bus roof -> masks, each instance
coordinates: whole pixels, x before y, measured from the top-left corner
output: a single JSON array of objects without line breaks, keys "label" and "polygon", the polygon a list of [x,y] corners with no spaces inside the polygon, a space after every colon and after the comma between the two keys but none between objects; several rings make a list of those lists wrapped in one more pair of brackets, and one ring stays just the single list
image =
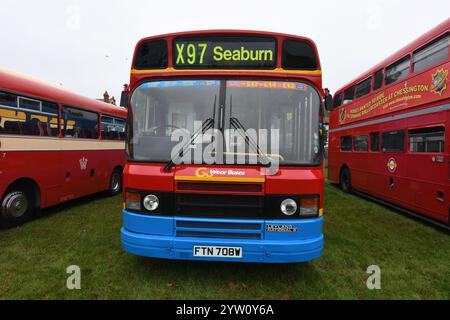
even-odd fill
[{"label": "bus roof", "polygon": [[0,68],[0,90],[5,90],[34,97],[53,102],[74,107],[78,107],[97,112],[122,117],[126,117],[128,111],[124,108],[120,107],[80,95],[60,86],[55,85],[22,73],[2,68]]},{"label": "bus roof", "polygon": [[[139,83],[146,80],[148,77],[157,78],[168,78],[192,76],[204,77],[208,76],[210,77],[233,76],[254,78],[256,77],[291,78],[300,78],[308,81],[315,85],[320,92],[322,92],[322,73],[320,60],[317,47],[313,40],[306,37],[274,32],[249,30],[217,29],[215,30],[201,30],[170,33],[152,36],[141,39],[136,45],[134,51],[131,68],[130,87],[133,88]],[[199,37],[202,36],[213,36],[267,37],[271,37],[275,39],[276,47],[276,59],[274,62],[274,69],[248,66],[248,68],[241,66],[235,68],[231,67],[223,68],[216,67],[192,68],[181,68],[174,66],[173,56],[174,57],[173,43],[177,38],[184,37]],[[315,68],[282,68],[283,44],[283,40],[292,40],[307,43],[312,50],[314,56],[315,64]],[[137,56],[139,49],[145,42],[155,40],[167,40],[167,66],[164,68],[135,68]]]},{"label": "bus roof", "polygon": [[226,29],[215,29],[211,30],[200,30],[177,32],[164,34],[147,37],[143,38],[137,43],[136,48],[137,49],[141,43],[150,40],[165,38],[172,38],[186,36],[214,35],[223,35],[262,36],[269,36],[279,38],[289,38],[293,39],[302,40],[310,43],[317,49],[315,44],[313,40],[307,37],[289,34],[273,32],[266,31],[248,30]]},{"label": "bus roof", "polygon": [[371,76],[376,72],[384,68],[389,66],[429,42],[437,38],[443,34],[450,29],[450,18],[447,19],[432,29],[427,32],[404,47],[388,57],[373,67],[345,85],[336,90],[336,94],[338,94],[354,84],[357,84],[362,81]]}]

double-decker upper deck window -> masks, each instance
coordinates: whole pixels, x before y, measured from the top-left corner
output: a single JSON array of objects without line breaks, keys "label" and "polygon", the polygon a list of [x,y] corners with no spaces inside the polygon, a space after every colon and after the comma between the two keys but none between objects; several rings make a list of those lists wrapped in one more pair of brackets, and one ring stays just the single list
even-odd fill
[{"label": "double-decker upper deck window", "polygon": [[356,86],[356,98],[359,98],[364,96],[370,93],[371,89],[372,78],[371,77],[363,81]]},{"label": "double-decker upper deck window", "polygon": [[86,111],[81,109],[63,106],[62,111],[62,129],[64,137],[84,139],[97,139],[99,130],[98,129],[98,114],[93,112]]},{"label": "double-decker upper deck window", "polygon": [[368,136],[364,135],[362,136],[357,136],[353,137],[354,146],[354,150],[357,151],[368,151]]},{"label": "double-decker upper deck window", "polygon": [[382,69],[375,73],[374,78],[373,91],[377,90],[381,88],[383,83],[384,70]]},{"label": "double-decker upper deck window", "polygon": [[337,107],[341,106],[342,103],[343,93],[341,93],[336,96],[335,95],[333,106],[333,108],[337,108]]},{"label": "double-decker upper deck window", "polygon": [[449,51],[450,35],[446,33],[446,35],[436,40],[415,52],[413,60],[414,66],[414,72],[418,72],[427,68],[431,66],[435,65],[444,60],[448,57]]},{"label": "double-decker upper deck window", "polygon": [[341,139],[341,151],[352,151],[352,136],[342,136]]},{"label": "double-decker upper deck window", "polygon": [[317,70],[318,65],[314,48],[308,42],[295,40],[285,40],[283,43],[283,54],[282,65],[284,69],[293,70]]},{"label": "double-decker upper deck window", "polygon": [[134,67],[136,69],[162,69],[167,68],[168,64],[168,48],[166,40],[153,40],[142,43],[137,50],[135,58]]},{"label": "double-decker upper deck window", "polygon": [[409,139],[410,152],[433,153],[440,153],[444,152],[445,146],[445,129],[442,125],[437,127],[416,129],[408,131]]},{"label": "double-decker upper deck window", "polygon": [[383,152],[400,152],[405,150],[405,131],[404,130],[400,130],[396,131],[382,132],[382,148]]},{"label": "double-decker upper deck window", "polygon": [[344,91],[344,105],[351,103],[354,99],[355,93],[355,86],[353,86]]},{"label": "double-decker upper deck window", "polygon": [[385,80],[385,84],[388,85],[404,78],[409,74],[410,66],[410,57],[408,56],[387,67],[386,69]]}]

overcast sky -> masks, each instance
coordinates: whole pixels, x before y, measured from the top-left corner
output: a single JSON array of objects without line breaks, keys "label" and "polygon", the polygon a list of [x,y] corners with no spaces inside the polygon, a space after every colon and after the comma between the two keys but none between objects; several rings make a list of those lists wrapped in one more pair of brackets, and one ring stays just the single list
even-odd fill
[{"label": "overcast sky", "polygon": [[74,91],[93,98],[100,98],[106,89],[118,99],[123,84],[128,82],[132,54],[136,42],[143,37],[171,32],[204,29],[244,29],[273,31],[305,36],[312,38],[318,47],[324,73],[324,86],[334,91],[386,57],[447,18],[450,12],[450,0],[411,1],[387,0],[314,1],[290,0],[275,1],[221,0],[160,0],[156,1],[146,0],[0,0],[0,66],[30,74],[54,83],[60,83]]}]

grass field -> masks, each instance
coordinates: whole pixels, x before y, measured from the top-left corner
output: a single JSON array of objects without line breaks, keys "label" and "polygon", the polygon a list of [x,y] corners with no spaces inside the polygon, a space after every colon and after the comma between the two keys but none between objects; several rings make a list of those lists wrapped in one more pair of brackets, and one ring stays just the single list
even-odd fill
[{"label": "grass field", "polygon": [[[0,231],[0,299],[228,299],[450,299],[450,235],[373,203],[352,195],[343,194],[335,187],[326,184],[326,219],[325,226],[326,246],[323,257],[310,263],[290,265],[269,265],[214,263],[155,260],[130,255],[121,250],[119,234],[121,223],[121,197],[96,196],[73,202],[45,211],[44,216],[17,229]],[[70,265],[79,265],[82,273],[81,290],[69,291],[66,287],[66,268]],[[366,286],[366,268],[371,265],[378,265],[382,271],[381,290],[368,290]]]}]

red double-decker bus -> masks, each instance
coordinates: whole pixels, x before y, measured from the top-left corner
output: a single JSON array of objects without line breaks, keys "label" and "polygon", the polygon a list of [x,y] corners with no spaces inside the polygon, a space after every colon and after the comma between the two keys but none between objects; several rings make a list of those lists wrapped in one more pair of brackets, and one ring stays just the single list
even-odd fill
[{"label": "red double-decker bus", "polygon": [[334,105],[330,117],[329,160],[329,180],[339,184],[344,191],[356,190],[415,214],[449,224],[450,198],[450,142],[449,122],[450,112],[449,64],[450,18],[439,25],[342,88],[334,95]]},{"label": "red double-decker bus", "polygon": [[113,194],[121,193],[122,172],[125,162],[125,124],[127,113],[126,109],[84,97],[22,74],[0,69],[0,227],[11,227],[19,225],[28,220],[41,209],[73,199],[106,190]]},{"label": "red double-decker bus", "polygon": [[[128,160],[124,172],[124,197],[123,226],[121,233],[123,249],[133,254],[156,258],[279,263],[309,261],[321,256],[323,248],[322,234],[324,182],[322,160],[323,143],[320,129],[325,94],[322,85],[321,67],[316,47],[312,40],[297,36],[266,32],[222,30],[178,33],[146,38],[137,43],[132,67],[130,86]],[[263,148],[264,140],[261,136],[237,136],[232,139],[218,140],[220,136],[235,130],[239,132],[266,132],[271,146],[270,150]],[[176,163],[177,158],[198,152],[214,159],[211,163],[204,158]],[[189,132],[181,152],[175,151],[179,138],[173,139],[175,131]],[[266,166],[279,163],[277,170]],[[214,151],[208,148],[214,139]],[[206,134],[209,129],[215,134]]]}]

